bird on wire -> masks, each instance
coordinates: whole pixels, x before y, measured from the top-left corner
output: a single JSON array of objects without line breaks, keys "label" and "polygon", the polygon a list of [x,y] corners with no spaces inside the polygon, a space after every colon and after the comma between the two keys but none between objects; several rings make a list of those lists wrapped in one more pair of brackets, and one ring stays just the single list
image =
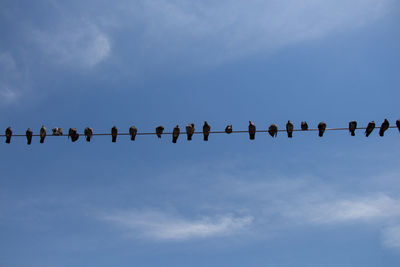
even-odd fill
[{"label": "bird on wire", "polygon": [[192,136],[193,136],[195,130],[194,123],[190,123],[192,124],[189,124],[186,126],[187,140],[190,141],[192,140]]},{"label": "bird on wire", "polygon": [[390,125],[388,120],[386,118],[383,123],[382,123],[379,131],[379,135],[382,137],[383,137],[385,132],[389,127]]},{"label": "bird on wire", "polygon": [[86,141],[89,142],[91,141],[91,138],[93,134],[93,129],[89,127],[86,127],[84,131],[84,135],[86,136]]},{"label": "bird on wire", "polygon": [[131,126],[129,129],[129,133],[131,137],[131,141],[134,141],[137,134],[137,128],[135,126]]},{"label": "bird on wire", "polygon": [[180,129],[178,125],[175,125],[177,126],[173,129],[172,140],[173,143],[176,143],[180,133]]},{"label": "bird on wire", "polygon": [[396,125],[400,133],[400,119],[399,119],[396,121]]},{"label": "bird on wire", "polygon": [[271,124],[269,127],[268,132],[269,133],[271,137],[277,137],[278,128],[275,124]]},{"label": "bird on wire", "polygon": [[324,133],[326,129],[326,125],[327,126],[325,122],[321,122],[318,124],[319,136],[319,137],[323,137]]},{"label": "bird on wire", "polygon": [[231,134],[233,130],[232,125],[227,125],[225,129],[225,131],[227,134]]},{"label": "bird on wire", "polygon": [[11,143],[12,131],[11,127],[9,127],[5,130],[6,140],[5,142],[8,144],[9,144]]},{"label": "bird on wire", "polygon": [[164,127],[163,126],[159,126],[157,127],[156,128],[156,134],[158,138],[161,138],[162,133],[163,135]]},{"label": "bird on wire", "polygon": [[306,121],[302,121],[301,124],[301,130],[306,131],[308,130],[308,125]]},{"label": "bird on wire", "polygon": [[294,127],[292,123],[291,123],[289,119],[286,125],[286,129],[288,137],[288,138],[292,138],[293,131]]},{"label": "bird on wire", "polygon": [[29,127],[26,131],[27,144],[30,145],[31,145],[33,133],[31,129]]},{"label": "bird on wire", "polygon": [[370,134],[371,134],[375,127],[375,123],[376,122],[372,121],[370,122],[369,122],[367,127],[365,131],[365,134],[367,138]]},{"label": "bird on wire", "polygon": [[208,141],[208,139],[210,132],[211,128],[207,121],[205,121],[203,127],[203,139],[204,141]]},{"label": "bird on wire", "polygon": [[57,127],[52,129],[53,135],[54,136],[61,136],[63,135],[63,131],[62,128],[59,128]]},{"label": "bird on wire", "polygon": [[254,140],[255,138],[256,131],[256,127],[254,123],[251,121],[249,121],[248,132],[249,132],[249,136],[250,140]]},{"label": "bird on wire", "polygon": [[45,126],[43,124],[40,130],[40,143],[44,143],[47,133],[47,130]]},{"label": "bird on wire", "polygon": [[71,140],[72,142],[76,142],[79,138],[79,134],[77,133],[77,129],[75,128],[70,128],[68,134],[68,138],[71,137]]},{"label": "bird on wire", "polygon": [[115,126],[113,126],[111,130],[112,139],[112,143],[113,142],[115,143],[117,139],[118,131],[117,127]]},{"label": "bird on wire", "polygon": [[355,136],[355,131],[357,127],[357,122],[355,121],[350,121],[349,124],[349,131],[351,135],[351,136]]}]

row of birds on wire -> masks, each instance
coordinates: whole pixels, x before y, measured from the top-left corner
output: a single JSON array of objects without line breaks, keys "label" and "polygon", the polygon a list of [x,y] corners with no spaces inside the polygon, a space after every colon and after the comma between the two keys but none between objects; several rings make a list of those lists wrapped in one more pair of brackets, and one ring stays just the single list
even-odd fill
[{"label": "row of birds on wire", "polygon": [[[195,132],[195,126],[193,123],[186,125],[186,130],[187,140],[191,141],[194,134],[203,134],[203,140],[208,141],[210,133],[224,133],[228,134],[235,133],[241,133],[248,132],[250,140],[254,140],[256,132],[266,132],[273,137],[277,137],[277,133],[281,131],[287,131],[287,138],[293,138],[293,131],[318,131],[318,136],[323,137],[325,131],[330,130],[348,130],[352,136],[355,136],[355,131],[358,129],[365,129],[365,136],[368,137],[375,128],[379,128],[379,135],[383,137],[386,130],[396,127],[391,127],[389,122],[386,118],[382,123],[380,127],[377,127],[374,121],[369,122],[366,128],[357,128],[357,121],[350,121],[348,127],[349,128],[333,128],[327,129],[327,124],[324,122],[320,122],[317,127],[317,129],[309,129],[307,122],[301,122],[301,129],[294,129],[293,123],[289,121],[287,122],[285,130],[279,130],[276,124],[271,124],[267,130],[256,131],[256,125],[251,121],[249,121],[248,131],[233,131],[232,125],[227,125],[224,131],[211,131],[211,127],[207,121],[205,121],[201,132]],[[176,143],[181,132],[178,124],[171,133],[165,133],[163,125],[155,128],[155,132],[145,133],[138,133],[138,129],[134,126],[129,127],[129,133],[118,133],[117,126],[112,126],[110,134],[95,134],[92,128],[88,127],[84,129],[84,135],[89,143],[94,135],[111,135],[112,139],[112,142],[117,142],[117,135],[130,135],[132,141],[134,141],[137,135],[157,135],[158,139],[164,134],[172,134],[172,143]],[[57,127],[52,129],[52,136],[68,136],[72,142],[76,142],[82,134],[79,134],[76,128],[69,128],[68,135],[64,135],[62,128]],[[38,135],[34,135],[32,130],[29,127],[26,131],[25,135],[14,135],[15,136],[26,136],[28,145],[32,144],[32,136],[40,136],[40,143],[44,143],[47,134],[47,130],[45,126],[42,126]],[[5,131],[6,142],[9,144],[13,135],[13,130],[9,126]],[[396,121],[396,126],[400,132],[400,119]]]}]

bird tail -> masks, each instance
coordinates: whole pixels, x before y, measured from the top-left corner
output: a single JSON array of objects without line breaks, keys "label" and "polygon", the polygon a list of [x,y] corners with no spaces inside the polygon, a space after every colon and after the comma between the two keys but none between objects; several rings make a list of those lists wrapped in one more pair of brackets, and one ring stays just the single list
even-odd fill
[{"label": "bird tail", "polygon": [[187,136],[187,140],[190,141],[192,140],[192,135],[190,134],[188,135]]},{"label": "bird tail", "polygon": [[28,145],[31,145],[31,139],[28,139],[27,142]]},{"label": "bird tail", "polygon": [[117,137],[115,136],[112,137],[112,142],[116,142]]},{"label": "bird tail", "polygon": [[86,136],[86,141],[89,142],[90,142],[91,139],[90,136]]},{"label": "bird tail", "polygon": [[44,137],[40,137],[40,143],[44,143],[45,138]]},{"label": "bird tail", "polygon": [[319,137],[323,137],[323,133],[324,134],[321,130],[319,133]]},{"label": "bird tail", "polygon": [[250,134],[250,140],[254,140],[255,138],[255,134]]},{"label": "bird tail", "polygon": [[351,133],[351,136],[355,136],[355,132],[353,130]]},{"label": "bird tail", "polygon": [[135,140],[135,136],[133,135],[131,135],[131,141],[134,141]]},{"label": "bird tail", "polygon": [[384,135],[384,130],[382,130],[382,127],[379,132],[379,134],[382,138]]},{"label": "bird tail", "polygon": [[172,142],[175,143],[177,143],[177,137],[173,137],[173,138]]},{"label": "bird tail", "polygon": [[204,141],[208,141],[208,135],[204,135]]},{"label": "bird tail", "polygon": [[288,138],[292,138],[292,132],[288,132]]},{"label": "bird tail", "polygon": [[10,144],[11,140],[11,138],[9,137],[6,138],[6,143],[9,144]]}]

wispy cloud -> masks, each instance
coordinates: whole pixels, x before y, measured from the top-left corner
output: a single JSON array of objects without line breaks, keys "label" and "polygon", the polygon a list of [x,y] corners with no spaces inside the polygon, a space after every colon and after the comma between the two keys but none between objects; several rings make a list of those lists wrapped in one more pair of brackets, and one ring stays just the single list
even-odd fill
[{"label": "wispy cloud", "polygon": [[4,53],[0,53],[0,104],[8,104],[13,103],[17,100],[20,95],[22,90],[24,89],[24,84],[27,82],[22,77],[21,71],[17,68],[17,64],[11,54],[7,52],[2,52]]},{"label": "wispy cloud", "polygon": [[398,249],[400,249],[400,225],[396,225],[396,226],[389,227],[384,229],[382,232],[382,241],[385,246],[389,248]]}]

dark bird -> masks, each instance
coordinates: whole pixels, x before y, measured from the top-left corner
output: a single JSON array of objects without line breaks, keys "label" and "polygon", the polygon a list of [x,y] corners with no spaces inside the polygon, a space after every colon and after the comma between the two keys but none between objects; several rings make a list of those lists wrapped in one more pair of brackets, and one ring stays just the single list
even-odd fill
[{"label": "dark bird", "polygon": [[210,125],[206,122],[208,121],[205,121],[203,127],[203,139],[204,141],[208,141],[209,134],[211,129]]},{"label": "dark bird", "polygon": [[116,126],[113,126],[111,130],[112,140],[112,142],[116,142],[118,133],[118,130]]},{"label": "dark bird", "polygon": [[350,121],[349,124],[349,131],[351,134],[351,136],[355,136],[355,131],[357,127],[357,122],[355,121]]},{"label": "dark bird", "polygon": [[6,139],[6,143],[9,144],[10,144],[12,135],[12,131],[11,127],[8,127],[5,131]]},{"label": "dark bird", "polygon": [[326,125],[327,126],[325,122],[321,122],[318,124],[319,136],[319,137],[323,137],[323,135],[326,129]]},{"label": "dark bird", "polygon": [[375,123],[376,122],[372,121],[370,122],[369,122],[367,127],[365,131],[365,134],[367,138],[370,134],[371,134],[375,127]]},{"label": "dark bird", "polygon": [[135,126],[131,126],[129,129],[129,133],[131,137],[131,140],[134,141],[137,134],[137,128]]},{"label": "dark bird", "polygon": [[271,136],[271,137],[275,137],[277,136],[278,128],[275,124],[271,124],[269,127],[268,132]]},{"label": "dark bird", "polygon": [[40,143],[44,143],[45,138],[47,134],[45,126],[43,125],[40,130]]},{"label": "dark bird", "polygon": [[306,121],[302,121],[301,124],[301,130],[306,131],[308,130],[308,125]]},{"label": "dark bird", "polygon": [[156,129],[156,134],[158,138],[161,138],[161,136],[164,130],[164,127],[162,126],[158,126]]},{"label": "dark bird", "polygon": [[93,129],[89,127],[86,127],[84,131],[84,135],[86,136],[86,141],[89,142],[91,141],[91,138],[93,134]]},{"label": "dark bird", "polygon": [[194,133],[195,129],[194,124],[192,123],[190,124],[189,124],[186,126],[187,140],[190,140],[188,141],[192,140],[192,137]]},{"label": "dark bird", "polygon": [[250,140],[254,140],[255,138],[256,131],[256,127],[254,123],[251,121],[249,121],[248,131],[249,133]]},{"label": "dark bird", "polygon": [[288,138],[292,138],[293,131],[294,127],[292,123],[291,123],[289,119],[286,125],[286,129],[288,137]]},{"label": "dark bird", "polygon": [[383,123],[382,123],[379,131],[379,135],[382,137],[384,136],[384,132],[388,129],[390,125],[388,120],[386,118]]},{"label": "dark bird", "polygon": [[62,128],[59,128],[57,127],[52,129],[53,135],[54,136],[61,136],[63,135],[63,131]]},{"label": "dark bird", "polygon": [[232,127],[232,125],[227,125],[225,129],[225,131],[227,134],[231,134],[233,130]]},{"label": "dark bird", "polygon": [[396,121],[396,125],[400,133],[400,119],[399,119]]},{"label": "dark bird", "polygon": [[76,142],[79,138],[79,134],[77,133],[77,129],[75,128],[71,128],[69,129],[68,138],[71,137],[71,141],[74,142]]},{"label": "dark bird", "polygon": [[172,142],[175,143],[176,143],[180,133],[180,129],[178,125],[173,129],[172,138],[173,136]]},{"label": "dark bird", "polygon": [[33,133],[31,129],[29,127],[26,132],[27,144],[30,145],[31,145]]}]

